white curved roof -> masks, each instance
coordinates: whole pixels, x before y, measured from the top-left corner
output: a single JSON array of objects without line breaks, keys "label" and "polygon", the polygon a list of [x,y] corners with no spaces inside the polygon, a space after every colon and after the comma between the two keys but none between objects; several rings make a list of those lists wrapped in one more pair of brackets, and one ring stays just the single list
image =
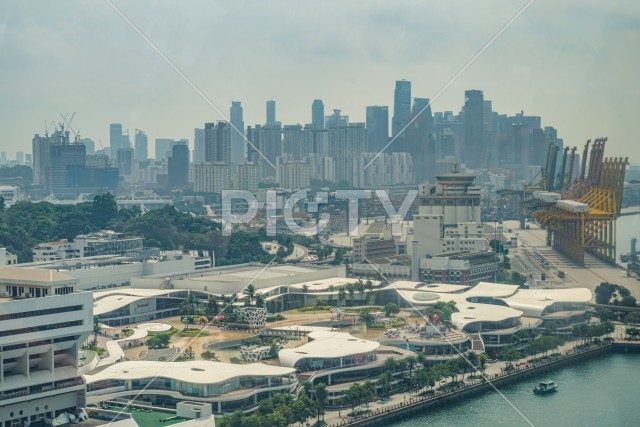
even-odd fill
[{"label": "white curved roof", "polygon": [[197,384],[215,384],[224,382],[236,377],[251,376],[284,376],[294,373],[296,369],[268,365],[260,363],[244,364],[233,364],[209,361],[193,361],[172,363],[151,361],[126,361],[111,365],[97,372],[84,375],[87,384],[105,380],[128,380],[150,378],[157,376]]},{"label": "white curved roof", "polygon": [[479,322],[499,322],[514,318],[518,318],[522,316],[523,312],[512,308],[490,304],[479,304],[464,302],[457,302],[456,307],[459,311],[452,314],[451,319],[452,323],[462,330],[466,326],[472,323]]},{"label": "white curved roof", "polygon": [[280,350],[279,354],[280,364],[283,366],[294,367],[298,361],[307,358],[337,358],[372,352],[376,350],[380,347],[380,343],[354,337],[347,333],[327,331],[315,331],[308,334],[309,338],[314,340],[297,348]]},{"label": "white curved roof", "polygon": [[543,311],[548,307],[556,303],[569,303],[586,304],[593,298],[590,290],[586,288],[569,288],[567,289],[520,289],[512,296],[505,298],[501,298],[511,307],[522,311],[528,316],[541,317]]},{"label": "white curved roof", "polygon": [[508,297],[514,294],[518,291],[518,285],[502,284],[486,282],[479,282],[477,285],[462,294],[465,298],[474,297],[484,297],[503,298]]}]

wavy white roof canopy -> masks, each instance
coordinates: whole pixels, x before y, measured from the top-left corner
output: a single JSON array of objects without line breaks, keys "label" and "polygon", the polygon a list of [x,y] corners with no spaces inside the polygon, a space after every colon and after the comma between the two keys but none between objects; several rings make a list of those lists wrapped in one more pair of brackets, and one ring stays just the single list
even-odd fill
[{"label": "wavy white roof canopy", "polygon": [[310,358],[337,358],[372,352],[376,350],[380,347],[380,343],[354,337],[347,333],[328,331],[316,331],[309,334],[309,338],[313,340],[299,347],[292,349],[283,349],[279,353],[280,364],[283,366],[294,367],[297,362],[303,359]]}]

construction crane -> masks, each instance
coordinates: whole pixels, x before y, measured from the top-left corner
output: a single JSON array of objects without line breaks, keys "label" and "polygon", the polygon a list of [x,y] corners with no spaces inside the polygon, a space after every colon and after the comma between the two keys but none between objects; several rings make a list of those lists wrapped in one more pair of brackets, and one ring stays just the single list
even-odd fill
[{"label": "construction crane", "polygon": [[584,253],[588,252],[605,261],[613,264],[616,260],[616,219],[620,216],[625,172],[629,158],[603,158],[607,138],[594,139],[590,155],[589,151],[590,139],[585,145],[579,179],[572,186],[562,193],[562,200],[544,209],[537,211],[533,215],[547,230],[547,243],[579,264],[584,266]]}]

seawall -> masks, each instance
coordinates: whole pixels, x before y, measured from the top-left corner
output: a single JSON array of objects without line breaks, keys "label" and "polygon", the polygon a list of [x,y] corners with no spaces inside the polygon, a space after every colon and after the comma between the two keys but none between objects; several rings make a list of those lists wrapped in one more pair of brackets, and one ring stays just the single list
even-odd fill
[{"label": "seawall", "polygon": [[[515,368],[510,372],[489,377],[490,383],[483,380],[476,380],[461,387],[450,391],[441,391],[429,396],[409,398],[405,401],[388,407],[378,409],[371,413],[329,425],[329,427],[348,426],[383,426],[392,421],[403,420],[414,415],[420,414],[429,409],[435,408],[456,403],[462,399],[475,396],[494,389],[492,385],[499,389],[502,385],[531,378],[532,375],[557,369],[613,351],[615,345],[607,343],[579,350],[572,350],[565,354],[546,361]],[[625,351],[619,347],[614,350]]]}]

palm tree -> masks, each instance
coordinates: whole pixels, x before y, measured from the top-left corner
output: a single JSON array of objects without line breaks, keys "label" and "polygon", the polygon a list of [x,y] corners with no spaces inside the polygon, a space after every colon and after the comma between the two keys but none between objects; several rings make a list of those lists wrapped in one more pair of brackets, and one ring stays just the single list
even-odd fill
[{"label": "palm tree", "polygon": [[354,306],[355,300],[355,289],[356,291],[354,284],[350,283],[349,283],[345,285],[346,289],[347,293],[348,292],[351,302],[351,306]]},{"label": "palm tree", "polygon": [[331,302],[333,299],[334,285],[329,285],[328,289],[330,293],[330,294],[329,298]]},{"label": "palm tree", "polygon": [[416,356],[409,356],[404,359],[405,363],[406,362],[409,373],[408,377],[409,381],[409,385],[411,386],[412,380],[412,375],[414,366],[417,364],[418,360]]},{"label": "palm tree", "polygon": [[258,307],[264,307],[265,303],[265,302],[264,298],[262,294],[256,294],[255,299],[255,306]]},{"label": "palm tree", "polygon": [[198,300],[194,293],[189,292],[186,298],[182,301],[181,306],[181,311],[185,314],[189,316],[194,316],[196,308],[198,304]]},{"label": "palm tree", "polygon": [[344,305],[345,299],[346,301],[346,291],[344,287],[341,287],[338,292],[338,299],[339,305]]},{"label": "palm tree", "polygon": [[378,382],[382,387],[382,397],[386,397],[388,396],[389,388],[393,379],[392,373],[388,371],[384,371],[381,375],[378,376]]},{"label": "palm tree", "polygon": [[361,300],[365,299],[363,297],[365,290],[365,286],[363,281],[361,280],[363,279],[358,279],[354,286],[356,290],[360,293],[361,297]]},{"label": "palm tree", "polygon": [[365,283],[365,287],[368,291],[368,297],[367,295],[368,304],[372,303],[371,302],[371,296],[373,289],[373,284],[371,280],[367,280]]},{"label": "palm tree", "polygon": [[424,353],[422,352],[418,352],[417,355],[417,362],[423,366],[425,366],[426,362],[426,357]]},{"label": "palm tree", "polygon": [[309,290],[309,286],[306,284],[305,283],[302,287],[303,295],[304,299],[303,300],[303,306],[307,307],[307,294]]},{"label": "palm tree", "polygon": [[94,338],[93,343],[94,341],[94,347],[97,347],[97,338],[98,334],[100,334],[102,328],[101,325],[100,320],[98,316],[94,316],[93,319],[93,328]]},{"label": "palm tree", "polygon": [[246,297],[246,300],[251,306],[255,298],[256,292],[255,287],[251,282],[243,291],[243,293]]},{"label": "palm tree", "polygon": [[478,357],[478,361],[480,368],[481,374],[482,372],[483,376],[486,368],[486,364],[488,357],[487,353],[482,352]]},{"label": "palm tree", "polygon": [[208,317],[212,317],[218,313],[218,301],[213,296],[209,296],[205,309],[205,312]]},{"label": "palm tree", "polygon": [[316,403],[317,413],[317,420],[320,421],[320,416],[322,415],[324,419],[324,408],[327,401],[328,393],[326,387],[324,383],[319,383],[313,387],[313,391]]}]

